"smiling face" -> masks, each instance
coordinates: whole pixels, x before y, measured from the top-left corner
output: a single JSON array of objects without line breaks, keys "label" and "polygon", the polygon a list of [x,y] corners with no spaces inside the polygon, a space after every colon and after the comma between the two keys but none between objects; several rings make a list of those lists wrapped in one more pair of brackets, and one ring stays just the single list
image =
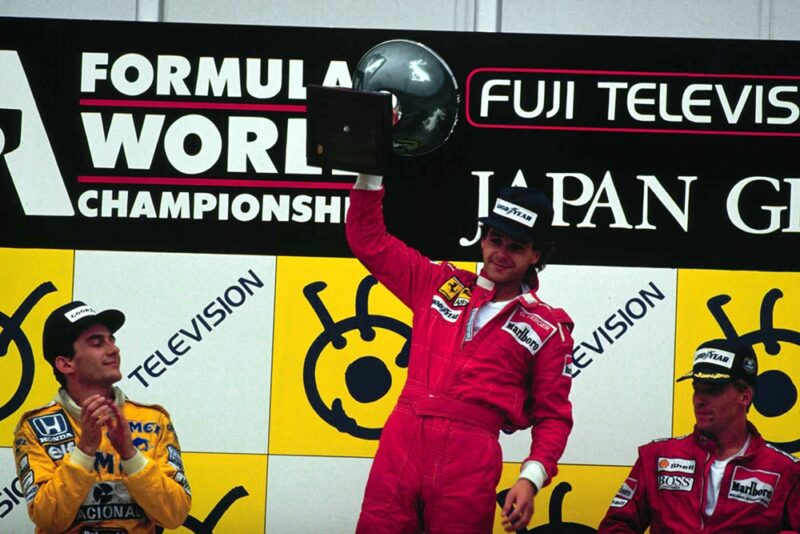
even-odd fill
[{"label": "smiling face", "polygon": [[94,387],[109,388],[122,378],[120,368],[120,352],[115,343],[115,338],[106,326],[101,324],[95,324],[83,331],[73,344],[75,354],[71,359],[61,356],[57,357],[57,366],[66,378],[68,383],[85,387]]},{"label": "smiling face", "polygon": [[481,242],[484,265],[484,275],[496,284],[498,294],[512,292],[519,293],[519,287],[530,267],[536,264],[542,254],[534,248],[530,242],[519,241],[493,228],[489,227]]},{"label": "smiling face", "polygon": [[753,391],[749,388],[737,388],[733,383],[719,384],[710,384],[694,380],[693,385],[694,390],[693,401],[697,429],[707,435],[714,436],[727,429],[739,424],[746,419],[747,408],[752,400]]}]

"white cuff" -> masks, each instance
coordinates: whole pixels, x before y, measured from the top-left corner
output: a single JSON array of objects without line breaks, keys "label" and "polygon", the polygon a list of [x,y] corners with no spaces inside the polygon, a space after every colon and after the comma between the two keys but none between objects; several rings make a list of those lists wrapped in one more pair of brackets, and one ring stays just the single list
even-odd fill
[{"label": "white cuff", "polygon": [[538,492],[543,486],[547,478],[546,472],[542,463],[535,460],[530,460],[525,462],[520,473],[519,478],[524,478],[530,481],[535,487]]},{"label": "white cuff", "polygon": [[70,458],[72,462],[84,468],[89,471],[92,471],[94,468],[95,457],[88,455],[81,450],[76,446],[70,453]]},{"label": "white cuff", "polygon": [[353,189],[370,190],[375,191],[382,189],[382,176],[378,175],[374,175],[366,174],[359,173]]},{"label": "white cuff", "polygon": [[121,464],[124,471],[129,475],[133,475],[142,469],[146,466],[148,461],[147,457],[142,454],[137,450],[136,454],[128,460],[121,460]]}]

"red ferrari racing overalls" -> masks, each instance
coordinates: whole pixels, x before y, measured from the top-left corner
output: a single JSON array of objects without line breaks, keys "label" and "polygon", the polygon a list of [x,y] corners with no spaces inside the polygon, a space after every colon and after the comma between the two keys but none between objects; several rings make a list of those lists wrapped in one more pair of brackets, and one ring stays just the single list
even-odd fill
[{"label": "red ferrari racing overalls", "polygon": [[539,301],[533,288],[510,302],[475,334],[473,326],[477,309],[495,296],[492,281],[447,263],[434,263],[386,232],[382,212],[383,191],[353,189],[351,193],[346,230],[351,250],[370,272],[414,313],[407,381],[396,406],[385,424],[369,477],[357,531],[364,534],[428,532],[486,533],[492,530],[495,508],[495,493],[502,469],[502,455],[497,435],[500,429],[516,430],[532,426],[532,443],[528,459],[540,462],[549,478],[555,475],[572,426],[571,404],[568,397],[571,385],[572,322],[565,312]]}]

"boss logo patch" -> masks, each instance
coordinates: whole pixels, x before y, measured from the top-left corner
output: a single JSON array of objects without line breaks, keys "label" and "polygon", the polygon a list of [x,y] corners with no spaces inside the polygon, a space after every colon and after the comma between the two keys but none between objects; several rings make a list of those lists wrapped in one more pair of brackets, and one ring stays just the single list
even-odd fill
[{"label": "boss logo patch", "polygon": [[694,478],[689,476],[669,475],[658,475],[657,480],[657,486],[659,490],[682,491],[691,491],[693,487]]}]

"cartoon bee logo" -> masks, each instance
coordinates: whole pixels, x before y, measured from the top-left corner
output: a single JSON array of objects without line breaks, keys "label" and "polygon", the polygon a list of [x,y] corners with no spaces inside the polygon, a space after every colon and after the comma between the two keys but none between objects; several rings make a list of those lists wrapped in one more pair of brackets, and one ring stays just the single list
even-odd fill
[{"label": "cartoon bee logo", "polygon": [[[753,346],[761,343],[768,357],[781,354],[782,344],[792,344],[800,348],[800,332],[784,328],[776,328],[773,321],[776,304],[784,295],[780,289],[774,288],[766,292],[762,300],[759,319],[760,328],[740,335],[722,308],[732,300],[729,295],[717,295],[707,301],[708,308],[724,334],[728,339],[740,341]],[[798,398],[797,387],[791,376],[781,369],[771,369],[762,372],[757,376],[756,390],[753,405],[757,412],[768,419],[786,415],[796,407]],[[790,454],[800,451],[800,438],[786,441],[769,441],[775,446]]]},{"label": "cartoon bee logo", "polygon": [[322,324],[323,330],[312,343],[307,352],[304,364],[303,375],[305,393],[314,411],[326,422],[338,430],[358,438],[370,440],[379,440],[382,427],[361,422],[344,408],[353,401],[337,396],[326,402],[320,392],[318,369],[321,356],[353,360],[346,367],[343,378],[345,388],[351,398],[360,405],[370,405],[386,397],[392,386],[392,373],[384,358],[371,354],[354,353],[346,334],[353,332],[364,342],[370,343],[376,340],[378,333],[400,336],[402,345],[397,354],[393,355],[392,362],[396,368],[406,369],[408,365],[411,331],[409,326],[392,317],[370,314],[368,310],[369,293],[377,281],[373,276],[366,276],[357,287],[355,302],[355,315],[339,321],[333,321],[319,295],[327,286],[323,281],[314,282],[304,286],[303,293]]},{"label": "cartoon bee logo", "polygon": [[0,421],[11,415],[23,404],[31,389],[34,380],[35,362],[32,348],[22,327],[23,321],[42,298],[49,293],[56,291],[56,287],[50,281],[41,284],[31,292],[10,316],[0,312],[0,358],[7,356],[12,341],[16,346],[21,360],[21,376],[15,391],[6,402],[0,405]]}]

